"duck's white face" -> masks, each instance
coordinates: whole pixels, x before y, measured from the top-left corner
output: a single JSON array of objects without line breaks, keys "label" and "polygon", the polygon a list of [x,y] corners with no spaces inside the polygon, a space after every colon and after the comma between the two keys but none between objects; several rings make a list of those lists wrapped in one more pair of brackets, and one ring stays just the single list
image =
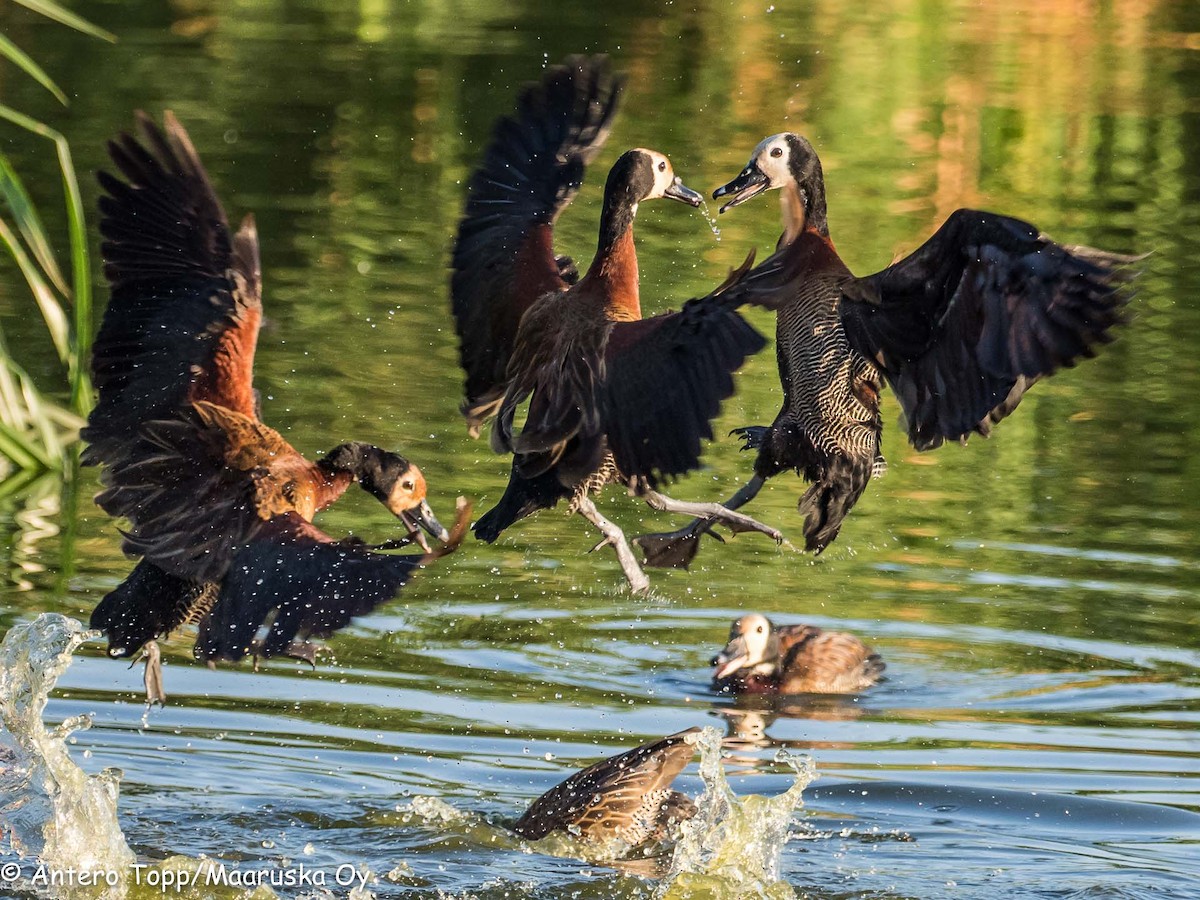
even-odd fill
[{"label": "duck's white face", "polygon": [[779,189],[795,180],[790,164],[791,148],[788,133],[781,133],[766,138],[757,145],[751,156],[750,166],[756,166],[768,180],[768,189]]},{"label": "duck's white face", "polygon": [[748,614],[735,621],[731,628],[729,643],[713,661],[715,679],[724,679],[737,671],[746,669],[761,674],[768,674],[773,670],[775,663],[769,656],[771,625],[764,615]]},{"label": "duck's white face", "polygon": [[715,191],[713,195],[714,199],[730,198],[721,208],[721,213],[769,190],[782,188],[796,183],[791,167],[792,144],[790,140],[793,136],[789,133],[780,133],[766,138],[756,146],[746,167],[732,180]]},{"label": "duck's white face", "polygon": [[660,152],[644,148],[638,148],[649,157],[654,179],[653,187],[645,199],[655,199],[664,197],[667,191],[673,184],[676,177],[669,159]]},{"label": "duck's white face", "polygon": [[670,161],[667,156],[657,151],[645,148],[636,149],[648,158],[653,177],[652,189],[641,199],[645,200],[665,198],[678,200],[697,207],[702,201],[702,196],[683,185],[682,181],[674,172]]}]

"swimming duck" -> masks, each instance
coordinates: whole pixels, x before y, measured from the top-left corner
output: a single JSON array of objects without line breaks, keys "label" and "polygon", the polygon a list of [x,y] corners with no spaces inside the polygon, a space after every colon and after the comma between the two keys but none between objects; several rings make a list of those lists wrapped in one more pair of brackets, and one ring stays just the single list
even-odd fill
[{"label": "swimming duck", "polygon": [[[1012,413],[1033,383],[1094,354],[1098,346],[1111,340],[1110,330],[1121,321],[1132,258],[1087,247],[1057,245],[1026,221],[969,208],[957,210],[923,246],[886,269],[864,278],[852,275],[835,250],[828,227],[825,186],[820,161],[810,142],[797,134],[783,133],[766,138],[756,147],[744,171],[712,195],[726,200],[721,213],[771,189],[780,190],[784,225],[777,252],[790,258],[797,273],[777,312],[777,355],[784,396],[782,408],[771,426],[750,426],[734,430],[756,454],[753,479],[725,503],[735,509],[750,501],[770,477],[792,468],[812,484],[799,501],[807,549],[818,553],[832,542],[871,478],[882,474],[880,398],[884,383],[890,385],[904,410],[909,440],[917,450],[932,450],[947,440],[965,442],[973,432],[987,437],[996,423]],[[686,566],[695,554],[703,523],[695,523],[677,533],[650,536],[656,555],[648,564]]]},{"label": "swimming duck", "polygon": [[[633,223],[639,204],[662,197],[698,207],[702,197],[682,184],[665,154],[638,148],[620,155],[607,176],[596,256],[582,277],[573,262],[553,251],[553,224],[578,191],[585,169],[608,135],[622,86],[603,57],[573,58],[523,90],[516,115],[499,119],[480,168],[473,175],[453,254],[451,292],[466,384],[462,410],[472,436],[494,415],[493,449],[514,455],[509,483],[499,503],[475,524],[476,536],[489,543],[517,520],[565,500],[604,535],[598,547],[612,545],[633,591],[647,591],[649,584],[620,529],[600,514],[590,498],[608,483],[622,483],[656,510],[699,516],[737,531],[759,531],[781,541],[779,532],[716,503],[682,503],[659,492],[656,485],[698,467],[702,438],[711,437],[711,420],[733,390],[732,373],[766,342],[735,310],[746,302],[763,302],[787,281],[780,263],[750,271],[750,260],[707,296],[687,302],[680,311],[642,319]],[[520,430],[513,427],[517,410],[528,404]]]},{"label": "swimming duck", "polygon": [[[155,639],[188,622],[200,625],[195,654],[205,661],[283,654],[313,661],[314,647],[306,638],[327,635],[394,596],[415,570],[458,545],[470,510],[460,509],[454,536],[439,524],[426,501],[426,481],[419,468],[407,458],[364,442],[348,442],[311,463],[261,419],[252,366],[262,313],[259,247],[254,220],[248,215],[232,234],[223,207],[183,126],[168,111],[163,129],[139,112],[140,140],[125,133],[107,147],[120,176],[100,172],[102,250],[111,296],[93,351],[93,378],[100,396],[83,432],[85,464],[105,466],[97,502],[107,513],[129,520],[122,548],[141,560],[123,583],[101,600],[90,622],[107,633],[110,653],[120,657],[147,645],[147,688],[151,700],[163,700]],[[314,515],[337,500],[355,481],[405,524],[406,538],[374,549],[356,541],[336,541],[312,523]],[[421,554],[392,557],[375,550],[415,542],[422,546]],[[421,530],[447,543],[431,551]]]},{"label": "swimming duck", "polygon": [[881,657],[856,637],[848,633],[826,631],[816,626],[801,624],[777,626],[761,614],[747,614],[732,622],[729,641],[723,650],[712,659],[714,688],[720,691],[739,694],[857,693],[877,683],[886,667]]},{"label": "swimming duck", "polygon": [[585,840],[599,843],[618,839],[632,849],[674,836],[677,824],[694,816],[697,808],[689,797],[671,789],[671,784],[696,753],[695,736],[700,734],[701,728],[691,728],[598,762],[574,774],[535,800],[513,827],[513,831],[527,840],[539,840],[556,831],[567,832]]}]

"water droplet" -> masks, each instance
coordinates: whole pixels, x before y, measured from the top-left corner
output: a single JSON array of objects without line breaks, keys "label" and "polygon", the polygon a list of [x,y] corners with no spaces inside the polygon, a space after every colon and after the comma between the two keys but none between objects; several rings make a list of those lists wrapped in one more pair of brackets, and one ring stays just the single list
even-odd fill
[{"label": "water droplet", "polygon": [[702,201],[698,208],[701,214],[709,226],[717,241],[720,242],[721,238],[720,230],[715,219],[710,213],[706,203]]}]

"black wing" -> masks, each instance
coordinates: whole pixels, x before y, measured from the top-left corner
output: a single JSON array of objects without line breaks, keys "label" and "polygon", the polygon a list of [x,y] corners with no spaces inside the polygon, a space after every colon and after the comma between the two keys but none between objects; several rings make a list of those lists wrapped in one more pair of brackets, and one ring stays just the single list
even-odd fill
[{"label": "black wing", "polygon": [[82,459],[88,464],[111,463],[127,451],[131,436],[147,421],[168,418],[189,401],[207,400],[250,416],[257,415],[251,370],[261,316],[259,256],[256,230],[249,216],[238,233],[232,236],[221,203],[185,130],[169,112],[164,115],[165,132],[144,114],[137,114],[141,141],[125,134],[109,144],[109,154],[125,180],[101,171],[98,177],[106,195],[100,198],[102,252],[112,295],[93,349],[93,379],[100,396],[81,437],[89,444]]},{"label": "black wing", "polygon": [[652,481],[679,476],[699,466],[702,438],[712,439],[711,420],[718,414],[721,402],[734,394],[733,374],[749,356],[763,349],[767,341],[735,310],[744,304],[771,305],[791,275],[786,254],[776,254],[752,271],[753,254],[717,288],[705,297],[688,301],[680,311],[613,326],[606,350],[607,373],[604,385],[604,427],[619,470],[627,477],[642,476]]},{"label": "black wing", "polygon": [[207,614],[218,594],[219,584],[176,577],[143,558],[122,583],[104,597],[91,614],[90,627],[104,631],[107,637],[109,655],[117,657],[128,656],[139,650],[146,642],[166,635],[182,624],[197,622]]},{"label": "black wing", "polygon": [[[420,554],[396,556],[378,553],[349,542],[337,542],[296,513],[275,517],[233,560],[210,615],[202,622],[195,652],[200,659],[236,661],[251,653],[262,657],[289,653],[294,643],[312,637],[326,637],[349,623],[353,617],[367,614],[392,598],[429,556]],[[269,623],[269,629],[261,641],[256,637],[260,628]]]},{"label": "black wing", "polygon": [[124,533],[123,550],[129,556],[142,556],[176,577],[201,581],[220,579],[238,546],[254,534],[263,522],[258,515],[256,484],[250,473],[226,465],[227,435],[221,429],[206,427],[195,414],[145,424],[136,438],[127,438],[133,449],[105,470],[103,490],[96,497],[97,504],[112,516],[128,518],[131,528]]},{"label": "black wing", "polygon": [[1023,220],[963,208],[955,212],[925,244],[907,258],[874,275],[850,281],[843,289],[842,316],[852,347],[880,366],[904,408],[910,440],[921,451],[938,446],[946,439],[963,440],[973,432],[988,434],[992,423],[1012,412],[1031,383],[1094,353],[1097,345],[1111,340],[1110,329],[1123,320],[1122,308],[1128,298],[1121,289],[1132,277],[1125,267],[1136,259],[1085,247],[1066,247],[1055,244]]},{"label": "black wing", "polygon": [[553,222],[578,191],[586,164],[597,154],[608,134],[620,94],[621,80],[611,73],[605,57],[570,57],[565,65],[549,68],[541,81],[524,88],[515,115],[498,120],[482,163],[471,178],[466,206],[453,251],[451,289],[453,314],[460,343],[460,362],[466,373],[464,414],[473,435],[495,410],[504,391],[507,366],[522,315],[541,295],[566,288],[577,277],[573,263],[553,251]]}]

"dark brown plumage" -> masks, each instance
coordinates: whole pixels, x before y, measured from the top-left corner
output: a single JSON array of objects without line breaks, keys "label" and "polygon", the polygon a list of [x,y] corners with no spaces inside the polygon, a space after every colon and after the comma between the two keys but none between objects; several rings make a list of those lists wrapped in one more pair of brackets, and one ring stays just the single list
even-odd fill
[{"label": "dark brown plumage", "polygon": [[[523,90],[515,116],[500,119],[479,169],[473,175],[453,257],[452,300],[467,388],[462,410],[473,435],[491,415],[496,417],[492,446],[515,456],[509,484],[499,503],[476,523],[476,535],[490,542],[516,520],[565,499],[599,528],[615,549],[633,589],[649,587],[620,531],[597,512],[589,496],[610,482],[624,482],[655,508],[713,516],[734,529],[779,533],[714,504],[679,504],[656,492],[656,485],[694,469],[721,401],[733,393],[732,373],[765,342],[735,310],[746,302],[758,302],[783,282],[782,265],[740,269],[708,296],[687,302],[681,311],[642,319],[633,229],[638,203],[664,196],[697,205],[701,197],[683,186],[666,157],[652,150],[632,149],[617,159],[608,176],[596,255],[584,275],[573,281],[574,264],[553,250],[553,223],[577,191],[585,169],[607,136],[620,94],[620,82],[603,58],[573,58]],[[513,426],[519,408],[526,408],[522,427]]]},{"label": "dark brown plumage", "polygon": [[878,682],[886,667],[881,657],[855,636],[844,632],[829,632],[815,626],[800,624],[777,626],[760,614],[748,614],[732,622],[728,644],[712,661],[714,687],[720,691],[739,694],[857,693]]},{"label": "dark brown plumage", "polygon": [[[399,455],[359,442],[344,444],[313,464],[259,418],[252,365],[262,312],[257,234],[251,216],[231,235],[223,208],[183,127],[167,112],[163,131],[143,114],[138,117],[140,140],[125,134],[108,146],[121,177],[100,173],[102,250],[112,295],[94,348],[93,375],[100,396],[83,433],[85,463],[105,466],[97,503],[110,514],[128,519],[124,550],[142,559],[126,581],[103,599],[92,614],[92,626],[107,631],[111,653],[123,656],[188,621],[202,627],[195,653],[203,659],[237,659],[248,653],[312,656],[306,637],[326,635],[391,597],[417,567],[440,553],[391,557],[357,544],[338,542],[310,524],[356,480],[401,519],[413,539],[421,528],[447,540],[425,502],[426,484],[418,468]],[[269,623],[267,638],[256,643],[255,631]]]},{"label": "dark brown plumage", "polygon": [[535,800],[512,828],[517,834],[529,840],[538,840],[556,831],[568,832],[587,841],[602,842],[619,839],[631,849],[672,837],[678,823],[692,818],[697,808],[685,794],[671,790],[671,784],[696,753],[693,737],[702,729],[692,728],[600,761],[576,773]]},{"label": "dark brown plumage", "polygon": [[[1026,222],[988,212],[960,209],[916,252],[874,275],[856,278],[841,261],[829,237],[824,182],[819,159],[806,139],[786,132],[761,141],[744,172],[713,195],[730,198],[722,211],[775,187],[781,190],[785,224],[778,251],[794,274],[791,290],[778,294],[777,355],[784,396],[782,408],[772,425],[738,429],[747,449],[756,449],[755,478],[726,503],[736,509],[754,497],[765,480],[790,468],[812,483],[800,501],[807,550],[819,552],[837,537],[842,522],[874,476],[882,473],[880,396],[885,382],[892,387],[904,412],[910,441],[919,450],[933,449],[947,440],[965,441],[973,432],[987,436],[995,423],[1011,413],[1034,382],[1094,354],[1121,320],[1133,257],[1056,244]],[[695,525],[678,533],[650,536],[656,565],[687,565],[697,549]]]}]

